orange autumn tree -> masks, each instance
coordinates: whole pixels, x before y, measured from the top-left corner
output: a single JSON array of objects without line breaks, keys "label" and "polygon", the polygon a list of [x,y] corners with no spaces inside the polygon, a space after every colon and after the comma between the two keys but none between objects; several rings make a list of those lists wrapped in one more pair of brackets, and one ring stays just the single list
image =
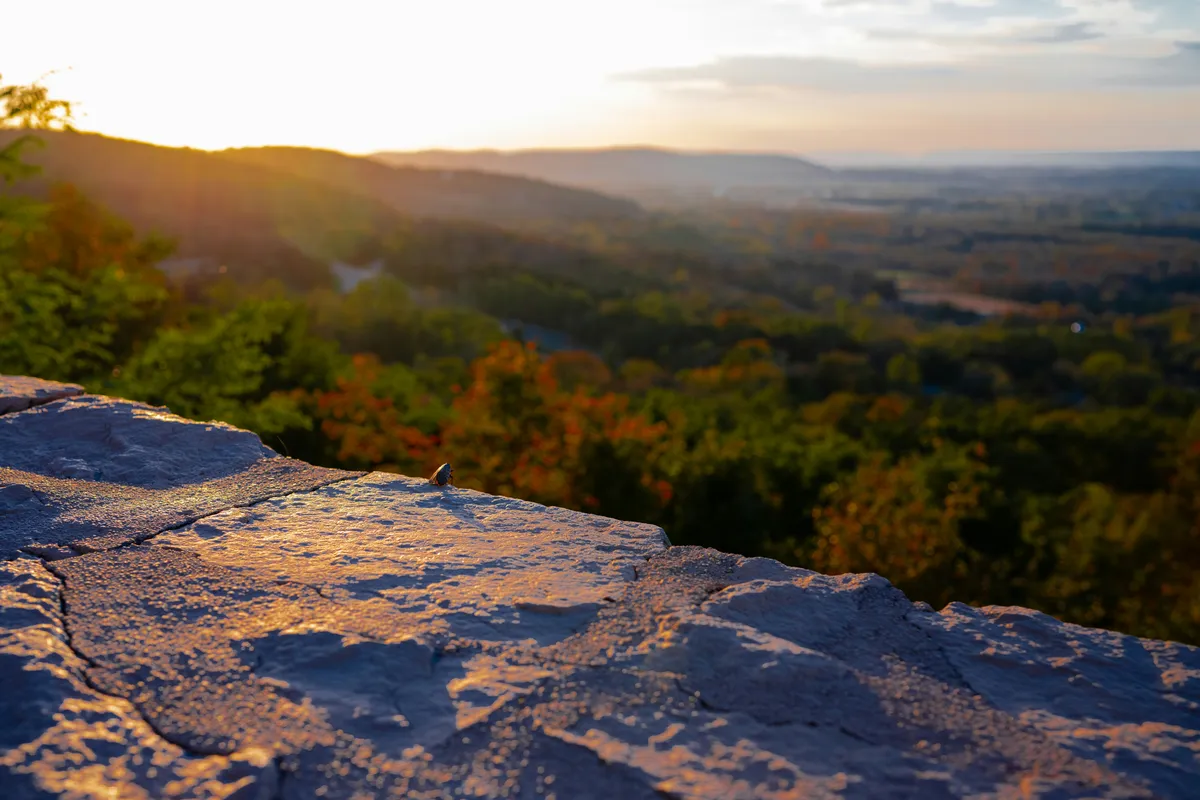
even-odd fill
[{"label": "orange autumn tree", "polygon": [[79,278],[116,266],[120,271],[160,285],[165,285],[165,277],[154,268],[157,263],[171,254],[173,246],[170,241],[156,235],[140,237],[130,224],[114,215],[69,184],[59,184],[52,187],[41,223],[26,234],[20,252],[22,269],[34,273],[54,269]]},{"label": "orange autumn tree", "polygon": [[[348,468],[369,469],[415,475],[423,474],[434,455],[436,439],[411,423],[414,408],[400,406],[397,402],[396,380],[395,367],[384,367],[376,356],[361,354],[353,357],[351,373],[337,377],[334,389],[321,392],[292,392],[302,407],[314,420],[325,441],[329,443],[337,463]],[[412,402],[422,403],[422,397]]]},{"label": "orange autumn tree", "polygon": [[928,455],[910,455],[890,464],[880,457],[861,464],[854,474],[824,489],[821,505],[813,510],[816,534],[805,565],[825,573],[878,572],[914,598],[937,604],[954,600],[953,591],[966,576],[969,565],[959,525],[981,511],[982,446],[970,450],[944,445]]},{"label": "orange autumn tree", "polygon": [[[581,385],[570,391],[558,380],[567,358],[541,359],[534,346],[508,341],[500,343],[472,365],[472,381],[455,400],[451,417],[441,430],[441,452],[454,464],[458,482],[465,487],[571,508],[594,510],[635,519],[647,519],[670,499],[670,487],[655,474],[655,456],[667,438],[667,428],[630,409],[628,396],[590,392]],[[578,372],[584,357],[575,354],[570,360],[573,372]]]},{"label": "orange autumn tree", "polygon": [[774,354],[768,342],[763,339],[752,339],[739,342],[726,354],[719,365],[686,370],[678,376],[685,386],[695,390],[734,392],[748,396],[768,390],[781,391],[785,388],[785,375],[774,359]]}]

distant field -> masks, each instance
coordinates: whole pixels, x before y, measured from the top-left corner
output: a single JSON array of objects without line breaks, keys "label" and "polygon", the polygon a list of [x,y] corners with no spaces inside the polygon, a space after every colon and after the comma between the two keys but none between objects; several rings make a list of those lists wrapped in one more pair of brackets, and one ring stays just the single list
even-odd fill
[{"label": "distant field", "polygon": [[984,316],[1000,316],[1011,315],[1036,316],[1040,310],[1034,305],[971,293],[952,291],[917,291],[901,293],[901,300],[908,303],[932,306],[947,305],[960,310],[967,311]]}]

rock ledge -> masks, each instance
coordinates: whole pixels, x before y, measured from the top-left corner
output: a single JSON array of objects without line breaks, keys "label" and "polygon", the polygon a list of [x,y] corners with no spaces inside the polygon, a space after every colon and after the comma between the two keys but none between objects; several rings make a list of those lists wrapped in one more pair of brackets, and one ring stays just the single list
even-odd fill
[{"label": "rock ledge", "polygon": [[276,455],[250,433],[216,423],[193,423],[141,404],[80,394],[79,388],[0,376],[0,720],[0,782],[6,798],[228,798],[505,797],[521,798],[1094,797],[1197,797],[1200,784],[1200,650],[1065,624],[1028,609],[917,606],[876,574],[831,576],[698,548],[670,546],[661,529],[391,476],[322,469]]}]

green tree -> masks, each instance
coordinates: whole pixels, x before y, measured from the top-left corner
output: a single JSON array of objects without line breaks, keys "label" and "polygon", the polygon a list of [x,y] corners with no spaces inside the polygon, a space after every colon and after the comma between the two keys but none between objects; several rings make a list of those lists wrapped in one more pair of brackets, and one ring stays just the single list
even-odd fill
[{"label": "green tree", "polygon": [[[153,264],[170,251],[170,244],[155,238],[138,238],[129,226],[87,200],[71,187],[57,187],[46,205],[19,196],[0,194],[0,371],[56,379],[94,383],[108,377],[149,336],[167,311],[170,294]],[[71,104],[50,97],[45,87],[35,84],[27,86],[0,86],[0,127],[30,130],[68,127]],[[6,183],[35,174],[37,169],[22,160],[23,149],[40,141],[33,133],[14,137],[0,149],[0,178]]]},{"label": "green tree", "polygon": [[101,381],[118,368],[148,339],[170,311],[171,294],[154,264],[170,251],[170,244],[155,238],[138,238],[129,226],[81,196],[72,186],[56,187],[48,204],[19,220],[10,219],[8,246],[0,257],[0,371],[88,383]]},{"label": "green tree", "polygon": [[311,429],[312,423],[289,392],[295,389],[319,390],[329,387],[340,364],[335,345],[308,334],[305,307],[288,300],[247,301],[235,309],[196,327],[163,329],[129,364],[114,389],[129,397],[169,407],[175,413],[195,419],[227,421],[252,430],[267,438],[294,428]]},{"label": "green tree", "polygon": [[896,388],[911,389],[918,388],[921,383],[921,371],[918,361],[906,353],[900,353],[891,357],[887,364],[886,372],[889,383]]},{"label": "green tree", "polygon": [[826,487],[822,504],[813,511],[817,535],[805,558],[814,569],[830,573],[879,572],[912,597],[940,605],[955,599],[975,600],[968,588],[970,575],[978,569],[980,561],[963,540],[962,524],[980,514],[985,468],[975,454],[963,448],[945,446],[926,456],[911,455],[889,464],[882,456],[863,463],[853,474]]},{"label": "green tree", "polygon": [[[39,83],[27,85],[4,85],[0,75],[0,128],[13,128],[27,130],[69,128],[72,115],[71,103],[51,98],[47,89]],[[24,149],[37,144],[41,141],[34,134],[26,134],[17,137],[0,147],[0,181],[6,183],[36,173],[36,168],[24,162],[21,157]]]}]

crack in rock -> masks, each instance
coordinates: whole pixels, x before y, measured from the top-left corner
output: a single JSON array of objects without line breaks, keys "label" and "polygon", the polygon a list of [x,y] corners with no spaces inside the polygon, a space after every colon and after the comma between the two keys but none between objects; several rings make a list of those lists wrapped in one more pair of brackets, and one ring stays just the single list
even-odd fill
[{"label": "crack in rock", "polygon": [[209,798],[226,798],[255,783],[261,764],[254,754],[235,754],[230,757],[203,757],[188,753],[159,735],[146,718],[122,698],[97,691],[86,679],[87,663],[71,645],[63,613],[60,581],[40,560],[19,557],[0,564],[0,687],[0,717],[6,721],[0,732],[0,782],[5,800],[46,797],[47,793],[93,799],[134,796]]},{"label": "crack in rock", "polygon": [[90,552],[135,543],[226,509],[358,477],[362,474],[326,469],[283,457],[266,447],[256,435],[219,423],[195,423],[170,414],[164,409],[94,396],[83,396],[48,404],[14,415],[0,416],[0,553],[7,557],[24,550],[53,559],[67,551]]},{"label": "crack in rock", "polygon": [[[46,570],[58,579],[60,587],[58,592],[59,606],[62,623],[63,641],[76,657],[82,661],[85,667],[80,673],[80,677],[91,689],[99,694],[116,699],[130,700],[130,698],[108,691],[93,681],[89,676],[89,671],[97,669],[98,665],[85,653],[75,646],[72,636],[69,611],[65,589],[65,579],[54,567],[52,563],[46,563]],[[140,718],[159,737],[189,754],[196,756],[217,755],[217,751],[206,751],[189,747],[186,740],[177,740],[155,726],[150,716],[134,702],[130,701]]]}]

